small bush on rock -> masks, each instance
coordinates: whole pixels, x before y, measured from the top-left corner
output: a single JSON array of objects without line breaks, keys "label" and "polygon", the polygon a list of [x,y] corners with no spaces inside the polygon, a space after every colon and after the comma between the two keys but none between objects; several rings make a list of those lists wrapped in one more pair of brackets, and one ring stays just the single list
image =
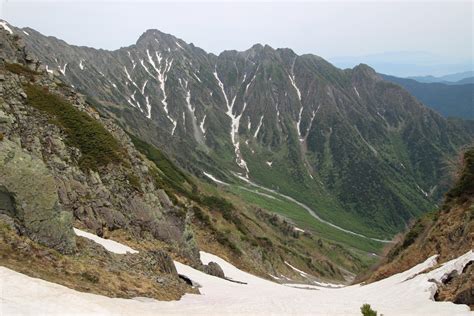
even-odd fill
[{"label": "small bush on rock", "polygon": [[27,103],[31,106],[52,116],[51,122],[60,127],[67,135],[66,143],[70,146],[78,148],[81,152],[81,156],[78,162],[79,166],[84,170],[90,169],[96,170],[111,163],[121,163],[122,149],[117,141],[110,132],[105,129],[102,124],[84,112],[76,108],[67,101],[59,96],[49,92],[44,87],[28,84],[24,86],[27,97]]}]

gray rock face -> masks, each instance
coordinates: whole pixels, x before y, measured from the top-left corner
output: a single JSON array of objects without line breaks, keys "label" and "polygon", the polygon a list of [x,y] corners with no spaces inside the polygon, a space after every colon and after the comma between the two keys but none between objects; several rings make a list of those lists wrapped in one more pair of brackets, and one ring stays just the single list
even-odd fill
[{"label": "gray rock face", "polygon": [[[147,160],[135,148],[129,137],[112,119],[103,117],[87,102],[86,98],[65,85],[56,77],[51,77],[44,71],[35,74],[33,80],[21,74],[14,71],[8,71],[5,66],[8,61],[14,61],[23,67],[29,65],[31,58],[26,59],[24,50],[17,40],[0,30],[0,42],[3,48],[0,55],[0,71],[3,77],[0,94],[0,131],[3,141],[0,140],[0,211],[7,216],[17,219],[31,238],[64,252],[70,252],[74,248],[73,219],[100,235],[116,229],[126,230],[138,238],[146,234],[167,243],[171,249],[184,242],[184,213],[172,203],[164,191],[156,185],[150,170],[153,163]],[[24,86],[31,82],[68,102],[70,106],[94,118],[119,144],[123,163],[110,164],[97,171],[80,169],[78,162],[82,154],[79,148],[72,147],[62,126],[51,119],[51,115],[38,110],[29,104]],[[166,269],[166,259],[162,256],[162,266]],[[129,183],[133,175],[134,184]],[[79,133],[81,127],[75,127]]]},{"label": "gray rock face", "polygon": [[64,253],[73,253],[75,246],[75,236],[72,229],[72,214],[62,210],[59,205],[56,184],[52,175],[43,162],[25,152],[17,144],[4,139],[0,144],[0,194],[2,202],[0,209],[5,210],[6,214],[17,219],[25,229],[30,238]]},{"label": "gray rock face", "polygon": [[177,276],[177,271],[172,259],[167,253],[157,250],[159,251],[150,251],[145,254],[148,258],[148,263],[151,267],[151,271],[157,271],[161,273],[170,274]]}]

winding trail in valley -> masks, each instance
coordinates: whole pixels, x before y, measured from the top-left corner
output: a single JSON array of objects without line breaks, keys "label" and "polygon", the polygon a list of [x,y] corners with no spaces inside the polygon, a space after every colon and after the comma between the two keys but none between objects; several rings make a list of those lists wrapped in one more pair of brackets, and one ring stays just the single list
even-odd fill
[{"label": "winding trail in valley", "polygon": [[[390,243],[391,240],[380,239],[369,237],[364,235],[341,227],[328,221],[323,219],[313,210],[310,207],[299,201],[298,201],[291,197],[268,188],[264,187],[253,182],[248,179],[237,174],[233,174],[240,179],[252,186],[271,193],[279,196],[298,205],[303,208],[313,217],[317,220],[336,229],[352,235],[378,242],[385,243]],[[251,191],[257,194],[267,197],[271,197],[268,194],[257,191]],[[246,187],[240,187],[244,189]]]}]

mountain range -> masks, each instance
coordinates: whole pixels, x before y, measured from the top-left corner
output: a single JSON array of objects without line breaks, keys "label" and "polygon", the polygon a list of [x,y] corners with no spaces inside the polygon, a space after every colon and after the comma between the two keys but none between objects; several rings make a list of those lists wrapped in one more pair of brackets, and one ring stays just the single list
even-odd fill
[{"label": "mountain range", "polygon": [[[125,131],[114,118],[100,113],[94,104],[58,77],[40,69],[40,62],[29,52],[21,38],[8,29],[0,28],[0,207],[0,266],[85,292],[124,298],[146,297],[164,300],[179,299],[183,294],[199,292],[190,280],[178,275],[173,259],[211,275],[226,278],[217,263],[202,264],[200,250],[211,251],[252,273],[268,279],[283,275],[287,281],[328,280],[347,283],[360,271],[367,269],[370,257],[364,252],[331,240],[321,234],[298,227],[288,219],[240,198],[235,194],[199,179],[177,167],[161,150]],[[90,237],[105,240],[106,248],[94,243]],[[272,203],[283,204],[281,200],[265,194]]]},{"label": "mountain range", "polygon": [[[468,312],[468,306],[436,305],[431,300],[445,300],[472,306],[472,222],[474,122],[465,119],[448,120],[419,101],[401,86],[363,64],[342,71],[316,55],[298,55],[289,49],[275,49],[257,44],[244,52],[226,51],[217,56],[160,31],[148,29],[135,44],[112,52],[71,45],[28,28],[18,29],[0,20],[0,254],[0,273],[8,285],[0,291],[8,312],[58,309],[57,297],[78,297],[85,310],[113,311],[113,307],[101,305],[105,297],[122,298],[123,305],[138,304],[150,313],[161,306],[177,311],[181,307],[199,311],[210,310],[241,311],[244,296],[248,312],[301,310],[315,298],[327,303],[323,310],[317,303],[311,311],[334,310],[352,314],[367,300],[385,311]],[[369,285],[344,286],[361,279],[363,272]],[[177,306],[151,300],[180,300]],[[364,304],[360,310],[370,312],[371,306]],[[394,277],[387,276],[412,268]],[[62,304],[62,312],[72,309]],[[394,291],[405,295],[392,297]],[[388,298],[380,305],[378,298]]]},{"label": "mountain range", "polygon": [[398,85],[386,81],[367,65],[360,65],[352,69],[340,70],[316,55],[297,55],[290,49],[275,49],[257,44],[245,51],[226,51],[217,56],[173,36],[149,29],[133,45],[113,51],[74,46],[52,37],[47,37],[32,29],[14,29],[22,36],[29,51],[43,62],[47,72],[53,73],[89,97],[99,110],[113,117],[129,132],[161,149],[181,167],[204,179],[207,174],[220,181],[243,184],[251,182],[290,197],[312,208],[320,218],[345,229],[372,237],[389,238],[405,227],[412,218],[434,208],[447,188],[447,171],[450,160],[460,147],[472,142],[474,129],[472,123],[447,120],[424,105]]},{"label": "mountain range", "polygon": [[430,76],[412,76],[407,78],[415,80],[419,82],[428,83],[432,83],[436,82],[448,84],[455,84],[472,83],[472,82],[474,75],[474,71],[467,71],[463,72],[457,73],[437,77],[429,75]]},{"label": "mountain range", "polygon": [[403,87],[419,100],[434,110],[446,117],[474,120],[474,82],[472,82],[472,77],[467,77],[459,81],[451,82],[446,81],[432,82],[421,82],[414,79],[399,78],[387,75],[380,75],[386,80],[397,84]]}]

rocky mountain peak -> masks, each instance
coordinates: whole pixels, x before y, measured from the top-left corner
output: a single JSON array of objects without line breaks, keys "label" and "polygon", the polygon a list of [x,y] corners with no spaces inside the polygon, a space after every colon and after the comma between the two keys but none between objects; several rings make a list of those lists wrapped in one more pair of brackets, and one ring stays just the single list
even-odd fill
[{"label": "rocky mountain peak", "polygon": [[382,80],[382,79],[373,68],[366,64],[361,63],[353,68],[353,72],[355,77],[360,79],[364,78],[375,81],[379,81]]},{"label": "rocky mountain peak", "polygon": [[156,29],[148,29],[139,37],[136,43],[137,47],[143,46],[147,46],[151,45],[160,47],[161,49],[172,50],[184,49],[188,44],[182,40],[174,36],[160,31]]}]

